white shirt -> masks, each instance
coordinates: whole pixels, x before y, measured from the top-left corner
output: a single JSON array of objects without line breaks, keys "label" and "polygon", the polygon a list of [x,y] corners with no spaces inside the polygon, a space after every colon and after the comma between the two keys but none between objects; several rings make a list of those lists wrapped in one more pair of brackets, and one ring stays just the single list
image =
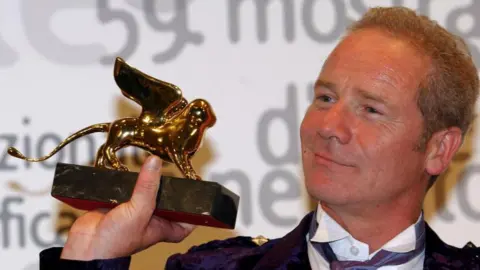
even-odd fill
[{"label": "white shirt", "polygon": [[[375,252],[369,255],[369,245],[355,239],[333,219],[318,206],[316,217],[318,223],[318,227],[311,241],[318,242],[330,242],[330,246],[337,257],[339,261],[348,260],[364,261],[371,259],[378,251],[382,249],[395,252],[407,252],[415,249],[416,243],[415,223],[410,226]],[[329,264],[317,250],[313,246],[309,239],[311,238],[307,233],[308,256],[312,270],[320,270],[329,269]],[[423,269],[425,254],[423,250],[420,254],[404,264],[395,266],[382,266],[378,270],[410,270]],[[417,223],[422,220],[423,212],[418,219]]]}]

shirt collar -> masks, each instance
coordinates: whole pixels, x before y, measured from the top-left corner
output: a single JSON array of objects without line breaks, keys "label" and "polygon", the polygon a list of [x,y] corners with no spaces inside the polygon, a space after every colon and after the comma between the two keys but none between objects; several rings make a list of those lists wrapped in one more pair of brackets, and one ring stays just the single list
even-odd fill
[{"label": "shirt collar", "polygon": [[[328,242],[330,243],[348,239],[352,242],[355,241],[367,246],[368,245],[355,239],[341,226],[323,210],[319,204],[316,211],[314,220],[317,226],[313,226],[310,232],[311,237],[311,241],[318,242]],[[421,243],[417,243],[417,241],[425,231],[424,219],[422,211],[416,222],[407,228],[392,239],[379,249],[381,249],[393,252],[408,252],[416,248]]]}]

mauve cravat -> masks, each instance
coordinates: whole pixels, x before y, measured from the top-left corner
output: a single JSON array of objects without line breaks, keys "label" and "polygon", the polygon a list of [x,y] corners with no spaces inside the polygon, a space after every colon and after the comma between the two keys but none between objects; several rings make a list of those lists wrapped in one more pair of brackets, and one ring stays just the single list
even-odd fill
[{"label": "mauve cravat", "polygon": [[[311,241],[312,245],[327,262],[329,262],[331,270],[375,270],[382,266],[393,265],[400,265],[406,263],[418,255],[424,250],[425,244],[425,226],[423,218],[415,225],[416,241],[415,249],[411,251],[402,253],[400,252],[394,252],[383,250],[378,251],[371,260],[363,261],[338,261],[336,256],[328,243],[324,242],[320,243],[320,242]],[[312,221],[309,232],[310,241],[317,230],[318,224],[316,218],[312,218]],[[316,217],[315,213],[314,217]]]}]

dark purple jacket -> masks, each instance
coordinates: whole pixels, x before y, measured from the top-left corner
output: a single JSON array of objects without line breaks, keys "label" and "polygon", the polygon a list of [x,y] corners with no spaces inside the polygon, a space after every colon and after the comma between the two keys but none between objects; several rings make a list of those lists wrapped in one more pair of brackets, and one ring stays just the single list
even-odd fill
[{"label": "dark purple jacket", "polygon": [[[202,245],[191,248],[187,253],[173,255],[167,261],[165,269],[281,269],[311,269],[308,258],[306,237],[313,214],[312,212],[305,216],[295,229],[283,237],[271,240],[260,246],[254,243],[251,237],[240,236],[224,240],[212,241]],[[470,244],[461,249],[445,244],[427,224],[426,229],[426,247],[424,269],[432,270],[461,269],[475,269],[480,270],[480,249]],[[40,269],[64,269],[71,270],[116,269],[121,270],[129,268],[130,257],[119,258],[106,260],[78,261],[60,260],[61,248],[51,248],[40,252]]]}]

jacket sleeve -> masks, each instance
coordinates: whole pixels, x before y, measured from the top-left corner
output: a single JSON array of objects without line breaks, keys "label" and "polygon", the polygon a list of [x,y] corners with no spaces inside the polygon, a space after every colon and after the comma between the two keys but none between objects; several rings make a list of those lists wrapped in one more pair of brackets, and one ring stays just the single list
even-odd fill
[{"label": "jacket sleeve", "polygon": [[43,250],[40,254],[40,270],[55,270],[59,269],[78,270],[128,270],[130,265],[131,257],[123,257],[111,259],[101,260],[81,261],[69,260],[61,259],[60,256],[63,248],[57,247],[47,249]]}]

